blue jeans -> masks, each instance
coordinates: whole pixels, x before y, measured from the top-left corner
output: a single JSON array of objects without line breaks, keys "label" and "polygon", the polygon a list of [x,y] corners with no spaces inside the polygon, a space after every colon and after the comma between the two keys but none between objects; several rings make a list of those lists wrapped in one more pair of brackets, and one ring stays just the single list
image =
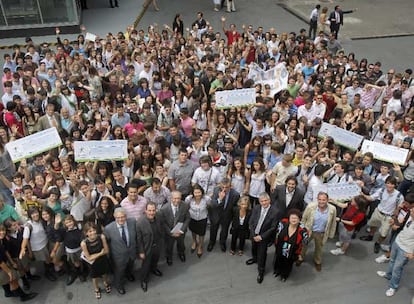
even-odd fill
[{"label": "blue jeans", "polygon": [[404,267],[408,262],[409,259],[405,256],[406,252],[401,249],[395,241],[392,245],[390,260],[388,269],[386,277],[389,279],[389,287],[394,289],[398,289],[402,273]]},{"label": "blue jeans", "polygon": [[3,196],[5,203],[14,207],[15,205],[15,201],[11,191],[9,189],[5,188],[1,189],[0,187],[0,192]]}]

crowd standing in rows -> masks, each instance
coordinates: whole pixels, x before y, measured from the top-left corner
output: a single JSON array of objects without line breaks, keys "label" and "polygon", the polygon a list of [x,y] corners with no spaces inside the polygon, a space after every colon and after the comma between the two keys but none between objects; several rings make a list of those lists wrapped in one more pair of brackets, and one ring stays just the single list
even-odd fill
[{"label": "crowd standing in rows", "polygon": [[[213,28],[200,11],[190,28],[185,28],[180,14],[176,15],[171,26],[150,25],[146,30],[129,27],[125,31],[87,42],[82,34],[73,42],[57,37],[58,43],[55,51],[46,43],[37,45],[28,37],[26,49],[16,45],[12,53],[4,55],[2,83],[0,142],[0,281],[6,297],[19,296],[23,301],[35,297],[37,293],[25,293],[18,285],[19,276],[25,289],[30,288],[30,281],[41,278],[29,271],[32,259],[43,262],[46,280],[54,281],[66,272],[66,285],[91,275],[96,298],[115,287],[120,294],[125,294],[125,280],[134,281],[133,266],[137,258],[142,260],[141,287],[146,292],[150,275],[163,276],[157,263],[163,254],[169,267],[174,263],[174,244],[181,264],[186,262],[185,235],[188,229],[193,234],[189,252],[203,258],[206,230],[210,228],[206,251],[212,251],[218,241],[221,250],[232,255],[244,255],[245,241],[251,239],[251,257],[245,264],[258,264],[257,283],[263,282],[269,244],[275,243],[274,275],[284,281],[288,278],[294,264],[299,265],[304,261],[309,241],[315,242],[313,261],[316,271],[322,271],[323,245],[339,231],[338,249],[330,251],[335,255],[346,254],[353,239],[368,217],[369,234],[360,238],[366,241],[375,240],[374,252],[379,253],[389,239],[389,252],[375,259],[379,263],[389,262],[388,271],[377,274],[390,280],[386,296],[392,296],[398,288],[403,267],[414,255],[413,205],[414,163],[411,151],[414,135],[413,107],[414,85],[411,68],[399,73],[392,69],[385,73],[381,70],[381,62],[372,63],[351,53],[345,54],[336,38],[338,29],[326,37],[323,27],[312,41],[304,28],[298,33],[278,33],[273,27],[266,32],[262,27],[227,25],[226,18],[221,17],[223,33]],[[376,161],[372,153],[346,150],[329,137],[317,138],[322,122],[327,122],[377,142],[410,149],[405,166]],[[7,143],[49,128],[56,128],[62,138],[63,146],[14,164],[5,147]],[[127,139],[129,155],[126,160],[78,163],[74,161],[74,142],[79,141]],[[270,85],[255,84],[248,76],[252,63],[267,71],[282,62],[289,72],[287,88],[272,95]],[[256,88],[256,103],[245,107],[218,109],[215,98],[216,91]],[[348,202],[337,202],[318,190],[324,183],[357,183],[362,193]],[[229,250],[227,238],[230,232],[231,238]]]}]

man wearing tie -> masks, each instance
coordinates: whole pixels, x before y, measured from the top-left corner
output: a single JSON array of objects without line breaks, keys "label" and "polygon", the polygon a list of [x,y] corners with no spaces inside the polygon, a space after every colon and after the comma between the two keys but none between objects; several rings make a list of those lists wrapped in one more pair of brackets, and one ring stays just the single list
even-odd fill
[{"label": "man wearing tie", "polygon": [[[182,202],[182,197],[180,191],[173,191],[171,195],[171,203],[165,203],[159,212],[159,214],[165,239],[165,251],[167,263],[168,265],[172,265],[172,258],[174,242],[177,242],[177,250],[179,258],[183,263],[185,260],[185,247],[184,242],[185,236],[190,220],[189,207],[186,203]],[[172,232],[174,228],[178,224],[183,226],[176,231]]]},{"label": "man wearing tie", "polygon": [[161,225],[160,221],[156,215],[156,207],[155,203],[150,202],[146,204],[145,215],[138,220],[136,225],[137,237],[137,244],[139,256],[143,261],[141,271],[141,287],[145,293],[146,292],[150,270],[155,276],[162,276],[162,273],[157,266],[160,254],[160,249],[162,240]]},{"label": "man wearing tie", "polygon": [[258,264],[258,274],[257,281],[260,285],[263,280],[265,270],[268,244],[273,240],[277,224],[276,215],[277,215],[276,210],[270,203],[270,197],[265,191],[259,195],[259,201],[260,205],[256,205],[253,210],[249,223],[251,236],[253,236],[252,241],[252,258],[246,261],[246,265],[250,265],[256,263]]},{"label": "man wearing tie", "polygon": [[54,127],[56,128],[58,132],[62,131],[62,128],[59,114],[55,112],[55,105],[52,103],[48,103],[46,106],[46,115],[43,116],[39,118],[39,125],[40,131],[50,128]]},{"label": "man wearing tie", "polygon": [[213,250],[217,237],[218,229],[221,228],[220,235],[220,247],[223,252],[227,251],[226,250],[226,242],[227,240],[229,227],[232,220],[233,209],[237,204],[240,197],[239,193],[235,190],[231,188],[231,181],[227,178],[223,178],[219,186],[215,188],[212,197],[212,201],[211,207],[209,210],[209,215],[211,224],[210,227],[210,240],[207,249],[209,252]]},{"label": "man wearing tie", "polygon": [[346,14],[353,13],[357,9],[345,11],[341,10],[340,6],[338,5],[336,5],[334,11],[330,13],[329,19],[330,21],[330,27],[331,33],[335,35],[335,39],[338,39],[338,33],[341,25],[343,25],[343,15]]},{"label": "man wearing tie", "polygon": [[294,175],[287,177],[285,185],[276,186],[275,191],[271,193],[271,199],[272,205],[274,205],[277,211],[277,221],[287,217],[289,210],[293,209],[297,209],[303,212],[304,206],[304,192],[297,187],[297,181]]},{"label": "man wearing tie", "polygon": [[125,209],[121,208],[115,208],[114,215],[115,221],[106,226],[104,230],[104,233],[109,243],[111,257],[114,275],[114,280],[113,284],[117,289],[118,293],[125,294],[124,282],[126,277],[130,281],[134,281],[135,279],[132,273],[134,266],[134,262],[136,258],[138,251],[136,239],[136,222],[134,218],[127,218]]}]

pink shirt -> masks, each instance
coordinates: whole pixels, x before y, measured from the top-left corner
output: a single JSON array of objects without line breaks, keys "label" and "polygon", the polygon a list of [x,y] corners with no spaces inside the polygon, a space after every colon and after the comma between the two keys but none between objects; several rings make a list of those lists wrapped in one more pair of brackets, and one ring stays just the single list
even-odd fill
[{"label": "pink shirt", "polygon": [[188,117],[186,119],[182,119],[181,121],[181,125],[184,132],[187,137],[191,137],[192,133],[192,128],[195,122],[192,118]]},{"label": "pink shirt", "polygon": [[127,133],[129,138],[138,132],[144,132],[144,130],[143,123],[140,122],[136,124],[130,123],[126,124],[124,128]]},{"label": "pink shirt", "polygon": [[144,197],[139,195],[138,198],[135,203],[130,202],[128,198],[129,197],[124,198],[120,204],[126,211],[126,214],[128,218],[134,218],[137,220],[144,215],[144,212],[146,207],[147,201]]}]

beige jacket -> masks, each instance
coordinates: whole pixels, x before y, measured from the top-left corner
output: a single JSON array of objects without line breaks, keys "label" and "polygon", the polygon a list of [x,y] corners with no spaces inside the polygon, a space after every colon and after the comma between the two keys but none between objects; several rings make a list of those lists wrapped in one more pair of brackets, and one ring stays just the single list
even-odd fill
[{"label": "beige jacket", "polygon": [[[336,229],[336,208],[332,205],[328,203],[328,207],[329,211],[328,216],[328,221],[326,226],[324,235],[323,239],[323,243],[325,244],[328,238],[334,238]],[[308,231],[312,231],[312,228],[314,223],[315,213],[318,205],[317,202],[313,202],[315,203],[310,203],[306,208],[303,215],[302,222],[308,230]]]}]

